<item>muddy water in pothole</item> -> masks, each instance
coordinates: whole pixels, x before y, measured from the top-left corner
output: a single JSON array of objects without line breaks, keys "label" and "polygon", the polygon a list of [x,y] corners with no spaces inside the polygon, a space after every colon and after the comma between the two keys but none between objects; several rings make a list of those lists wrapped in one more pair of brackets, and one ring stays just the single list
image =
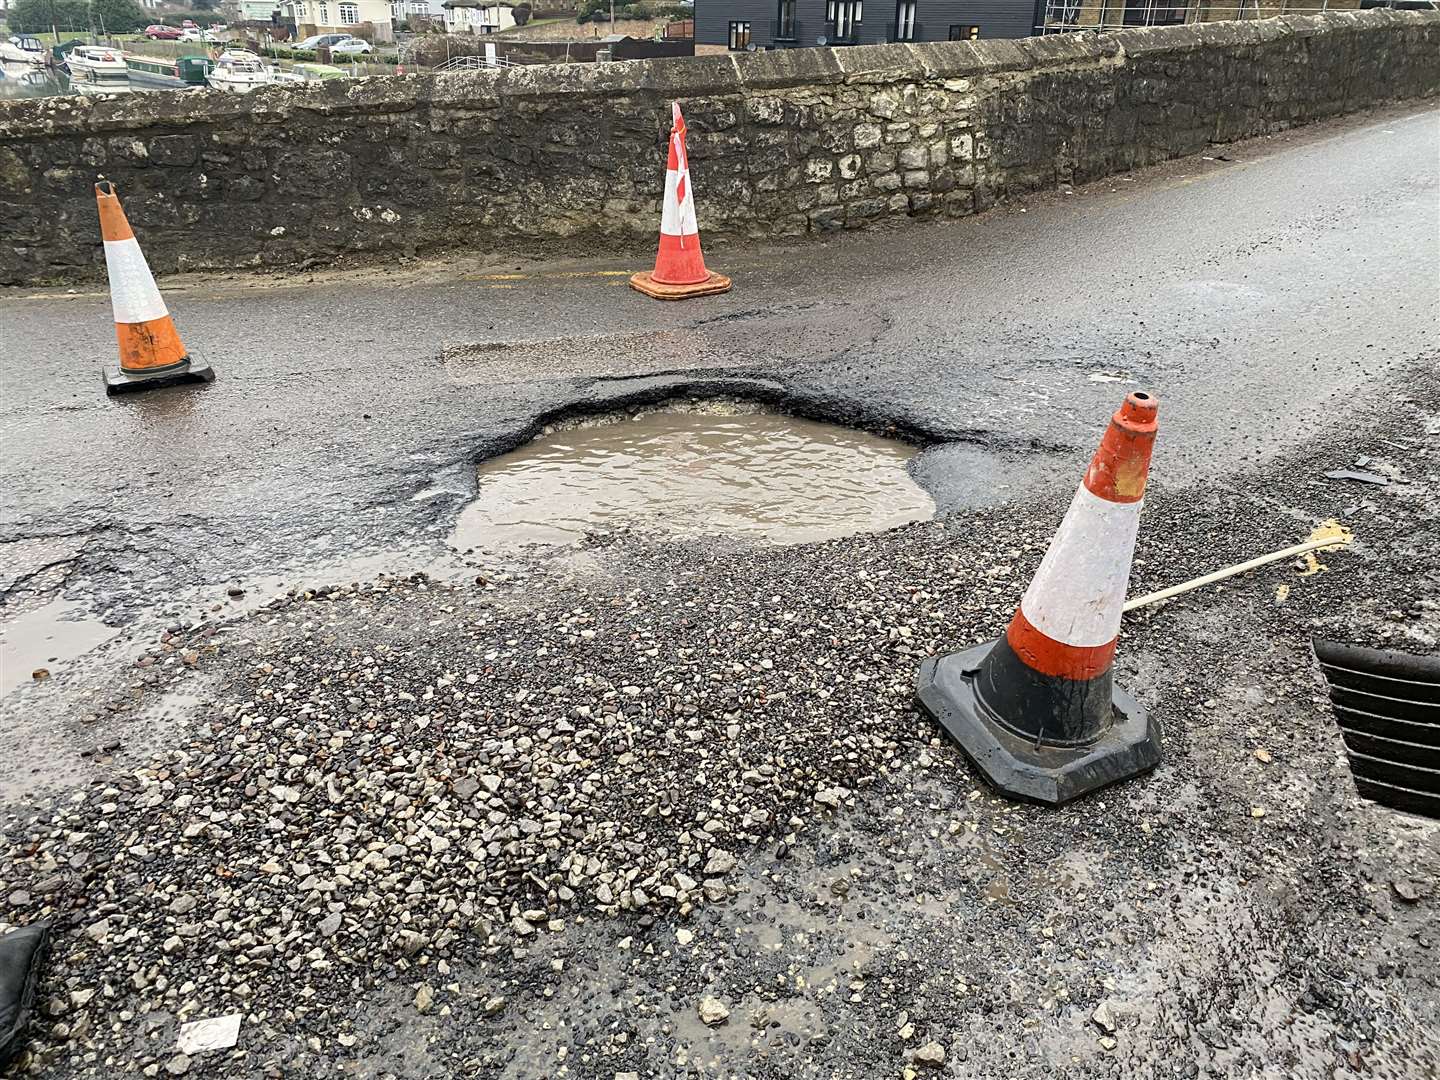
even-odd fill
[{"label": "muddy water in pothole", "polygon": [[809,542],[929,519],[936,509],[933,500],[908,476],[905,466],[917,450],[908,444],[837,426],[761,412],[721,415],[711,412],[658,411],[599,424],[554,431],[480,466],[476,500],[461,513],[450,542],[459,549],[509,550],[529,545],[563,545],[580,540],[586,533],[634,526],[682,536],[739,535],[781,544]]},{"label": "muddy water in pothole", "polygon": [[44,679],[115,635],[118,631],[86,613],[84,605],[57,599],[9,620],[0,630],[0,696],[31,680],[38,672]]}]

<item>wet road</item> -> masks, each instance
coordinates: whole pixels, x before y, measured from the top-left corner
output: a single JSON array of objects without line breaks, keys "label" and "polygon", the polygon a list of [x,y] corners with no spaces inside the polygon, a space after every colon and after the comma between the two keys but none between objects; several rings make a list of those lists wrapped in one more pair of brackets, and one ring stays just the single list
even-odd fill
[{"label": "wet road", "polygon": [[[0,926],[52,918],[59,929],[28,1054],[11,1075],[573,1076],[590,1080],[696,1072],[776,1078],[918,1075],[943,1052],[943,1075],[1436,1076],[1438,826],[1358,799],[1310,652],[1312,634],[1433,652],[1440,641],[1440,367],[1436,363],[1438,113],[1409,109],[1309,130],[972,219],[783,249],[711,252],[738,289],[704,304],[660,305],[626,291],[620,262],[553,267],[469,262],[294,282],[173,283],[181,332],[221,370],[213,387],[107,402],[95,368],[112,350],[103,294],[0,298],[5,453],[0,583],[6,639],[66,635],[27,652],[54,674],[0,699]],[[484,459],[557,417],[695,389],[750,396],[926,442],[910,469],[942,508],[983,507],[877,534],[788,546],[607,536],[562,559],[438,561]],[[1000,801],[911,702],[918,659],[982,640],[1004,627],[1112,407],[1138,384],[1163,397],[1162,426],[1131,583],[1140,594],[1296,541],[1333,516],[1354,530],[1355,544],[1311,564],[1281,564],[1125,619],[1115,672],[1164,732],[1160,771],[1056,811]],[[243,1041],[229,1056],[176,1057],[178,1022],[240,1011]],[[54,621],[59,610],[105,614],[122,628]],[[1347,466],[1377,471],[1385,485],[1323,479]],[[704,994],[733,1014],[717,1028],[702,1019]],[[312,586],[269,604],[278,580]],[[432,578],[377,577],[424,566]]]},{"label": "wet road", "polygon": [[174,608],[185,588],[223,596],[223,583],[416,545],[438,551],[474,483],[473,463],[528,438],[540,419],[704,385],[774,399],[812,418],[845,420],[938,445],[912,467],[943,509],[1002,498],[1031,483],[1070,485],[1101,418],[1126,386],[1142,385],[1162,395],[1165,429],[1155,479],[1180,483],[1274,454],[1327,428],[1336,403],[1436,346],[1438,112],[1412,107],[1219,149],[1214,160],[1193,159],[969,219],[770,250],[711,250],[710,262],[736,278],[732,294],[683,305],[656,304],[625,288],[626,261],[541,266],[462,263],[283,281],[176,282],[165,289],[185,341],[218,369],[213,387],[106,400],[98,368],[115,354],[106,294],[12,293],[0,299],[4,503],[0,534],[10,564],[0,585],[18,592],[60,573],[68,596],[119,621],[144,608]]}]

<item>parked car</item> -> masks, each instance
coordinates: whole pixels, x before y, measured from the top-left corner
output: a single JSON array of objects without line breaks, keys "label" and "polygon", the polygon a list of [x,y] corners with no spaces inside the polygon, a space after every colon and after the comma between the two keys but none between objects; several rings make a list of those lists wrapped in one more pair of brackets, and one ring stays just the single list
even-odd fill
[{"label": "parked car", "polygon": [[352,35],[340,33],[330,33],[332,34],[314,35],[296,43],[294,48],[313,51],[323,47],[330,47],[335,44],[349,39]]},{"label": "parked car", "polygon": [[162,24],[153,24],[145,28],[144,36],[151,40],[180,40],[182,33],[182,29]]},{"label": "parked car", "polygon": [[183,42],[217,42],[220,40],[213,32],[196,28],[191,28],[183,31],[176,40]]},{"label": "parked car", "polygon": [[357,55],[370,54],[374,52],[374,48],[369,42],[353,37],[347,37],[342,40],[329,46],[330,51],[332,55]]}]

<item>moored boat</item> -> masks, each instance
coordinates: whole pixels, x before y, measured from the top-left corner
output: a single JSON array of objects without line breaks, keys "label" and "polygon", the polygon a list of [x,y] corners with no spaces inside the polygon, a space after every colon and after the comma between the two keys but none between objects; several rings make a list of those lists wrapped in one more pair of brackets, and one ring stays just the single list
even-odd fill
[{"label": "moored boat", "polygon": [[143,56],[127,53],[124,58],[132,82],[155,88],[171,88],[204,87],[212,62],[208,57],[200,55],[188,55],[173,59]]},{"label": "moored boat", "polygon": [[41,96],[49,96],[63,92],[60,76],[44,67],[28,63],[0,61],[0,100]]},{"label": "moored boat", "polygon": [[303,81],[309,82],[318,81],[326,81],[351,78],[349,73],[336,66],[314,62],[297,62],[291,66],[291,72],[302,77]]},{"label": "moored boat", "polygon": [[207,85],[225,92],[244,94],[272,83],[273,69],[266,65],[260,56],[247,50],[233,49],[221,53],[206,77]]},{"label": "moored boat", "polygon": [[89,90],[104,93],[121,93],[129,91],[129,72],[122,51],[104,46],[78,45],[67,54],[65,64],[73,85],[82,92]]},{"label": "moored boat", "polygon": [[48,54],[39,39],[30,35],[19,35],[6,40],[0,40],[0,63],[15,65],[22,64],[46,66]]}]

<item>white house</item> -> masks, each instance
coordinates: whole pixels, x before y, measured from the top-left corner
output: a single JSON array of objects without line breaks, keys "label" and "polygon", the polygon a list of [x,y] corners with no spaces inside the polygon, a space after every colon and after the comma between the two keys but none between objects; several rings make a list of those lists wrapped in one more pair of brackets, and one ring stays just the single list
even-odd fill
[{"label": "white house", "polygon": [[442,0],[392,0],[391,5],[392,19],[396,22],[407,22],[413,15],[438,19],[443,19],[446,14],[442,5]]},{"label": "white house", "polygon": [[504,2],[496,3],[485,0],[444,0],[441,6],[444,10],[445,29],[448,34],[489,34],[515,26],[512,3]]},{"label": "white house", "polygon": [[393,40],[390,0],[289,0],[281,5],[282,19],[293,23],[300,38],[318,34],[352,32],[362,24],[369,23],[374,27],[376,40],[383,41]]},{"label": "white house", "polygon": [[283,6],[280,0],[237,0],[238,16],[241,21],[254,22],[270,22],[274,12],[281,11]]}]

